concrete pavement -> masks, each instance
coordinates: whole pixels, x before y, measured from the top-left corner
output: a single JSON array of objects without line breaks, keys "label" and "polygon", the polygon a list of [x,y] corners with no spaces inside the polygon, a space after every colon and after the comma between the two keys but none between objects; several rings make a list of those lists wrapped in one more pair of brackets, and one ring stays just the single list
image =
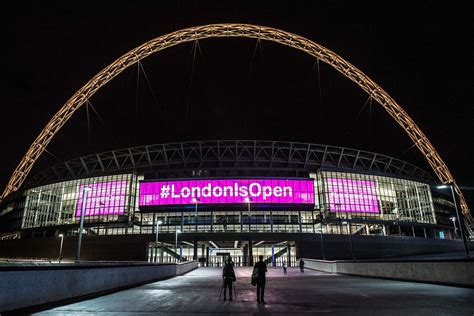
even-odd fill
[{"label": "concrete pavement", "polygon": [[255,287],[250,284],[251,267],[237,268],[236,298],[233,302],[218,300],[221,284],[221,268],[200,268],[182,276],[157,282],[36,313],[33,315],[152,315],[187,315],[191,314],[210,315],[262,315],[280,314],[284,315],[313,314],[363,315],[474,315],[474,289],[428,284],[329,274],[306,269],[303,275],[298,268],[288,268],[288,274],[284,276],[282,268],[269,268],[265,298],[267,305],[256,303]]}]

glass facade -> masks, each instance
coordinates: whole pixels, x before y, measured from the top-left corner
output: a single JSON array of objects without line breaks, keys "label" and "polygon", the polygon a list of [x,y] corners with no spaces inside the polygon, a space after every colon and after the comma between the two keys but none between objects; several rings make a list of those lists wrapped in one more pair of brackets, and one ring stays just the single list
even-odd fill
[{"label": "glass facade", "polygon": [[[216,207],[211,204],[176,205],[165,208],[157,206],[139,210],[139,184],[144,176],[133,174],[122,174],[60,182],[29,189],[24,192],[24,209],[21,224],[21,229],[36,229],[60,226],[70,235],[76,234],[81,212],[84,210],[86,233],[101,235],[130,234],[154,234],[156,230],[156,223],[161,220],[160,232],[171,233],[179,230],[183,233],[202,232],[230,233],[253,232],[278,233],[321,233],[347,234],[350,230],[363,234],[387,234],[386,226],[398,222],[434,225],[436,220],[430,188],[426,183],[384,176],[333,171],[319,171],[309,175],[314,181],[314,207],[303,206],[267,205],[247,203]],[[348,226],[341,221],[351,221]],[[88,187],[92,190],[85,192],[84,187]]]},{"label": "glass facade", "polygon": [[[34,188],[25,191],[26,199],[24,213],[22,223],[22,228],[29,228],[75,224],[79,222],[82,210],[84,209],[85,223],[92,222],[102,223],[122,221],[128,221],[129,216],[133,216],[136,203],[137,189],[137,177],[131,174],[123,174],[121,175],[114,175],[61,182]],[[82,205],[84,190],[86,186],[92,189],[86,193],[87,201],[83,208]]]},{"label": "glass facade", "polygon": [[317,176],[317,186],[318,194],[322,202],[321,207],[329,218],[392,220],[435,224],[436,222],[430,188],[427,184],[409,180],[372,175],[326,171],[322,171]]}]

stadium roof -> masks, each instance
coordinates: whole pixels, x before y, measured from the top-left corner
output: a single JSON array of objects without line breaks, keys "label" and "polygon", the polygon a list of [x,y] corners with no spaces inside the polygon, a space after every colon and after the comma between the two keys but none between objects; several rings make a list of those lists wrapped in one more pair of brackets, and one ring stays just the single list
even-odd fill
[{"label": "stadium roof", "polygon": [[354,149],[318,144],[294,142],[255,140],[212,140],[210,141],[193,141],[150,145],[120,149],[80,157],[53,166],[31,177],[27,183],[27,187],[64,180],[133,171],[146,173],[159,171],[160,173],[169,171],[190,170],[234,169],[249,170],[299,171],[313,172],[319,169],[379,174],[412,179],[425,182],[434,182],[433,176],[424,170],[409,163],[386,155]]}]

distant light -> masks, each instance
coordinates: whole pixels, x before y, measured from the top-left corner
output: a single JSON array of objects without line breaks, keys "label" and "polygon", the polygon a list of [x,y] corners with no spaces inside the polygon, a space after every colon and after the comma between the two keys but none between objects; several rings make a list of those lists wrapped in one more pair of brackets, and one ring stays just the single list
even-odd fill
[{"label": "distant light", "polygon": [[456,221],[456,217],[452,216],[454,217],[450,217],[450,220],[454,222]]},{"label": "distant light", "polygon": [[85,191],[90,191],[93,189],[90,187],[86,186],[82,189]]},{"label": "distant light", "polygon": [[193,203],[196,203],[201,200],[198,198],[194,198],[192,199]]},{"label": "distant light", "polygon": [[348,223],[347,221],[343,221],[342,224],[344,224],[344,225]]},{"label": "distant light", "polygon": [[58,237],[63,237],[64,235],[63,234],[59,234]]},{"label": "distant light", "polygon": [[440,189],[445,189],[450,187],[447,185],[440,185],[435,188]]},{"label": "distant light", "polygon": [[252,200],[250,198],[246,197],[245,200],[246,203],[250,203]]},{"label": "distant light", "polygon": [[157,223],[159,224],[157,225],[161,225],[163,223],[160,219]]},{"label": "distant light", "polygon": [[176,231],[177,235],[178,234],[182,232],[179,230]]}]

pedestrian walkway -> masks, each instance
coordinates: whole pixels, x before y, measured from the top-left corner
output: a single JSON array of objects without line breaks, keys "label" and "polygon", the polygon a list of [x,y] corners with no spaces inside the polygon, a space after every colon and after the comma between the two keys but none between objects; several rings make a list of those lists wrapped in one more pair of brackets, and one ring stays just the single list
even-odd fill
[{"label": "pedestrian walkway", "polygon": [[235,284],[236,294],[234,302],[218,300],[222,283],[222,268],[199,268],[185,275],[157,282],[40,312],[35,315],[154,315],[188,315],[192,314],[207,315],[255,315],[276,314],[287,315],[309,314],[365,315],[470,315],[474,314],[474,289],[460,288],[438,285],[336,275],[314,271],[307,269],[302,274],[298,267],[289,267],[287,276],[283,274],[283,268],[269,268],[265,295],[266,305],[256,303],[255,288],[250,283],[251,267],[235,267],[237,280]]}]

